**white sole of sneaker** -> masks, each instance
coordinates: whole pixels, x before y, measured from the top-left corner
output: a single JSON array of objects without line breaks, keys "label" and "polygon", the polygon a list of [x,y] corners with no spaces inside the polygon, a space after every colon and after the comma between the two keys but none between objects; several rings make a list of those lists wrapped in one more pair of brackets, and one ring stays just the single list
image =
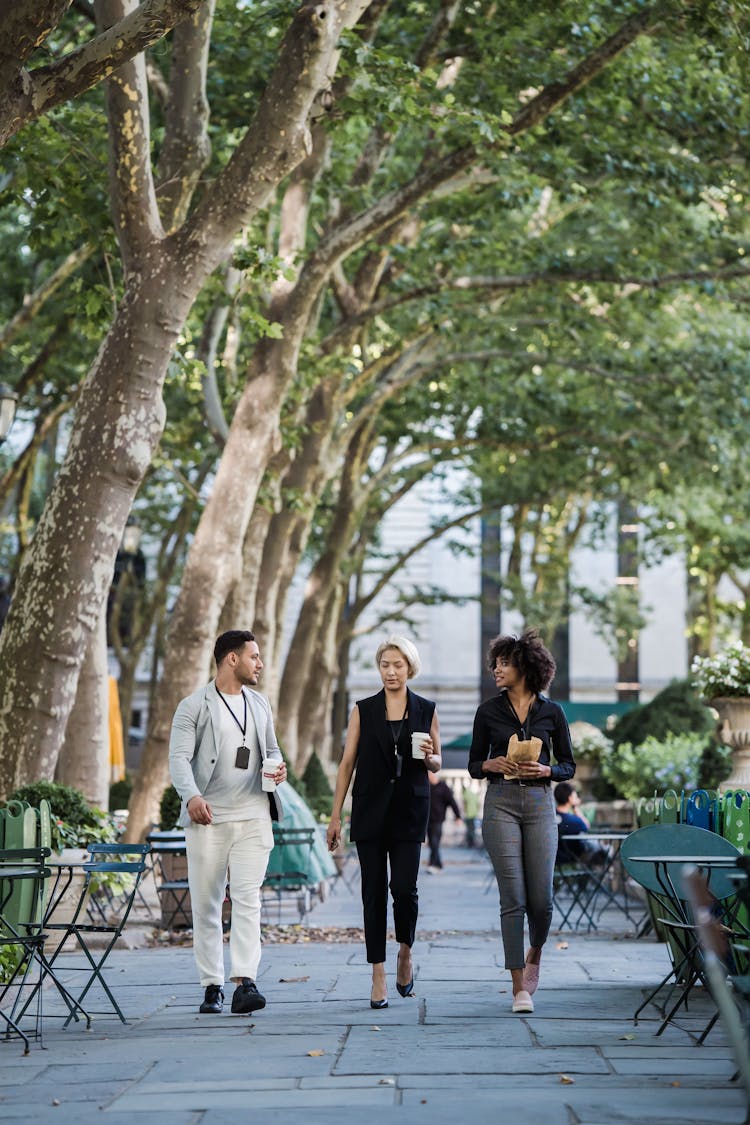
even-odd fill
[{"label": "white sole of sneaker", "polygon": [[528,1013],[533,1013],[534,1009],[534,1005],[530,995],[526,991],[521,991],[515,994],[512,1005],[512,1012],[517,1014]]}]

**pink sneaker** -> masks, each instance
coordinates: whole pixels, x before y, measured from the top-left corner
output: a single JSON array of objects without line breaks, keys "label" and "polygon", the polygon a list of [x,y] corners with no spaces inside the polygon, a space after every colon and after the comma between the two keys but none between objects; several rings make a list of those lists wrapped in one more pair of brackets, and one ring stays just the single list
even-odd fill
[{"label": "pink sneaker", "polygon": [[527,991],[521,990],[513,996],[512,1013],[532,1013],[534,1010],[534,1004],[532,999]]},{"label": "pink sneaker", "polygon": [[539,982],[540,968],[540,964],[533,964],[526,961],[523,973],[523,985],[524,989],[530,996],[534,994],[538,987]]}]

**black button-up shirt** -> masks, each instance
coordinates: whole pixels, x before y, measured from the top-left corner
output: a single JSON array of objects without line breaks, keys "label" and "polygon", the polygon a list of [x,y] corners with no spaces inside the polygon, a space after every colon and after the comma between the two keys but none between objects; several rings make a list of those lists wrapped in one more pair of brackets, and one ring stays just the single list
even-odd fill
[{"label": "black button-up shirt", "polygon": [[[489,775],[482,771],[482,762],[487,759],[506,755],[510,736],[515,733],[520,741],[536,736],[542,740],[542,749],[538,760],[542,764],[551,766],[551,783],[571,779],[576,771],[568,723],[561,706],[543,695],[537,696],[523,725],[509,704],[506,691],[480,704],[475,717],[468,767],[471,776],[480,779],[502,775]],[[557,764],[552,764],[552,756]]]}]

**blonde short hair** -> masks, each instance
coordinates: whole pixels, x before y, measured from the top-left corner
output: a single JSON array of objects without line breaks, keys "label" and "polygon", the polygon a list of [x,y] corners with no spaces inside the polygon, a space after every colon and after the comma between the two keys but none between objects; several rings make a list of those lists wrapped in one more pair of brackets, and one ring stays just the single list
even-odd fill
[{"label": "blonde short hair", "polygon": [[408,678],[415,678],[421,670],[421,663],[418,651],[415,644],[407,638],[399,635],[392,635],[379,645],[376,652],[375,663],[378,670],[383,653],[389,649],[395,649],[401,653],[408,665]]}]

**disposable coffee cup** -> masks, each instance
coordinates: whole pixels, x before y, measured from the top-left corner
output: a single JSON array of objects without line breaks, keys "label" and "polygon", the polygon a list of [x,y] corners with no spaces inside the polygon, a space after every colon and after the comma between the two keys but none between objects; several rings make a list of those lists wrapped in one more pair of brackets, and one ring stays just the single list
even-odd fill
[{"label": "disposable coffee cup", "polygon": [[273,792],[276,788],[275,774],[280,764],[279,760],[271,759],[264,759],[262,763],[262,790],[268,792]]},{"label": "disposable coffee cup", "polygon": [[430,734],[425,732],[414,732],[411,737],[412,739],[412,757],[415,759],[419,759],[423,760],[425,757],[425,752],[421,744],[424,741],[430,738]]}]

